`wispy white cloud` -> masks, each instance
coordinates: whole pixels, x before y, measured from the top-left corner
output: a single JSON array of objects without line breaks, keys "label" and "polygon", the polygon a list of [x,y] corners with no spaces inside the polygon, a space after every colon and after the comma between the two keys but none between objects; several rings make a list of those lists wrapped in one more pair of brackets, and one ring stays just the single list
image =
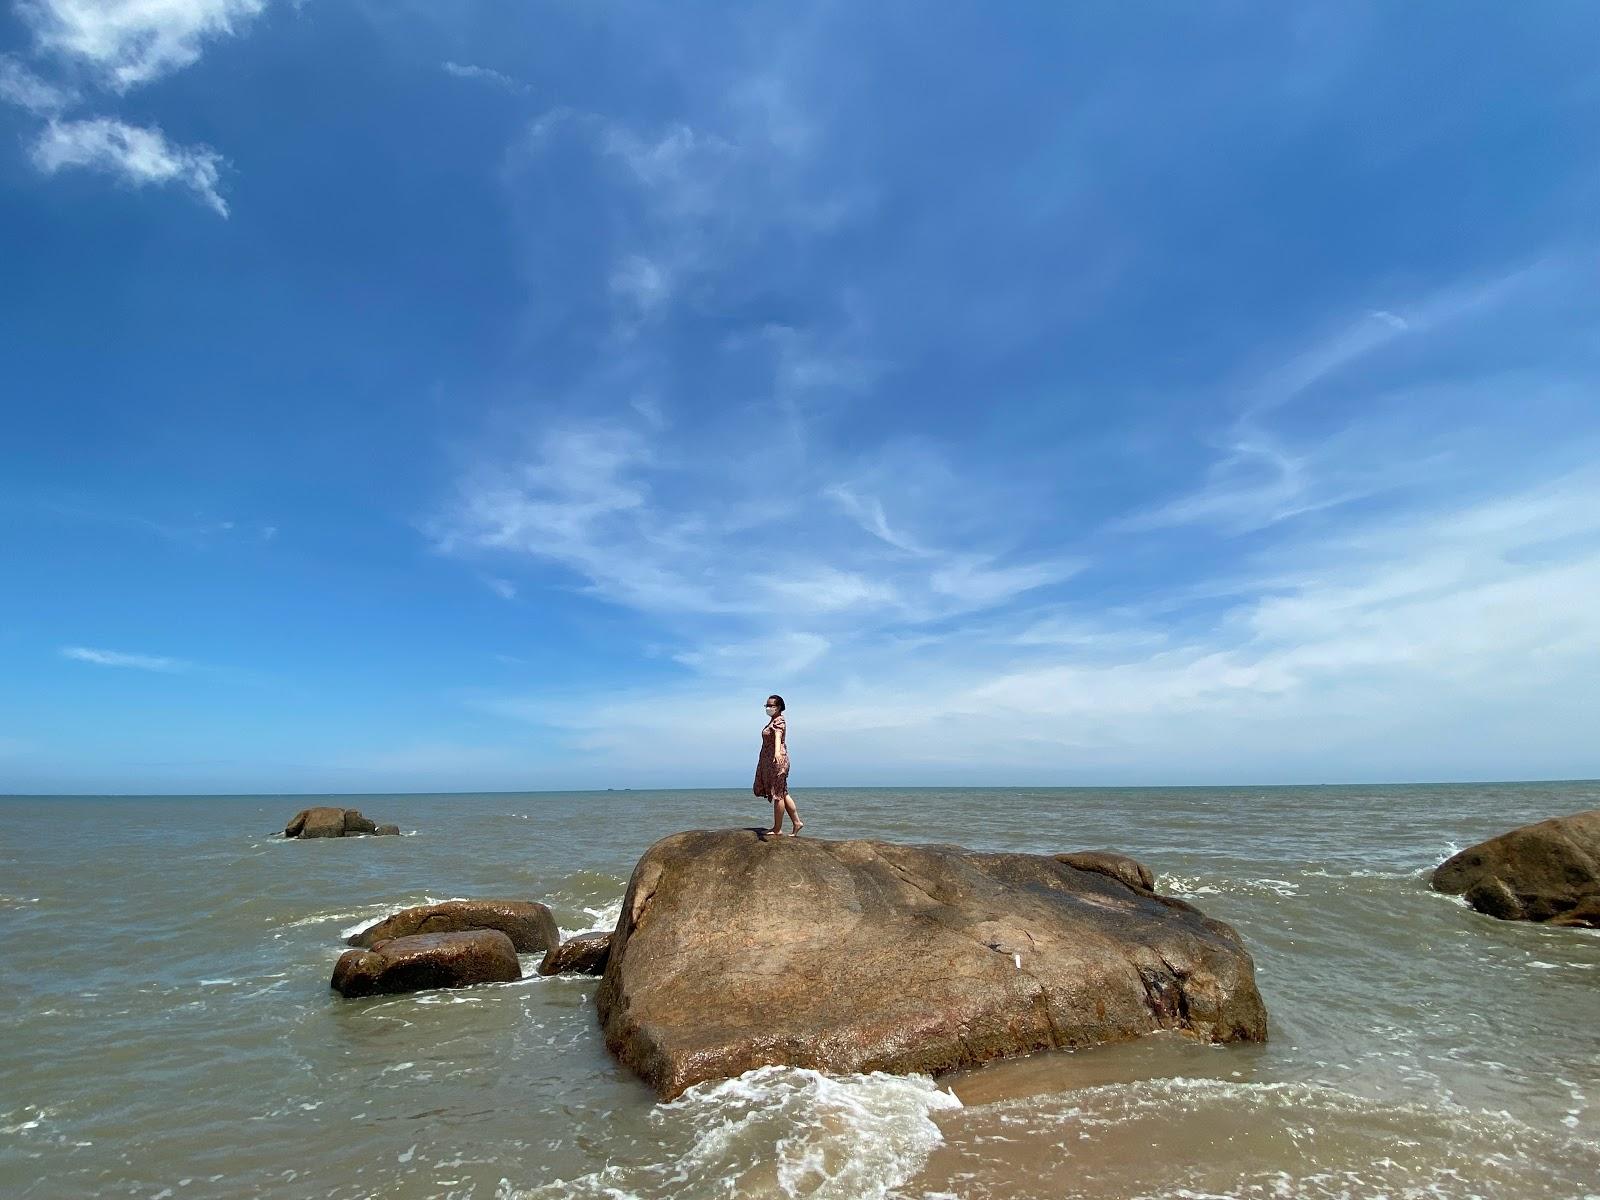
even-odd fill
[{"label": "wispy white cloud", "polygon": [[236,34],[265,8],[267,0],[20,0],[16,10],[33,31],[41,49],[84,63],[118,90],[126,90],[192,64],[199,58],[205,41]]},{"label": "wispy white cloud", "polygon": [[47,67],[48,75],[14,55],[0,55],[0,100],[24,109],[43,121],[30,140],[30,160],[39,171],[50,176],[72,167],[109,175],[136,187],[175,185],[189,189],[214,213],[226,218],[229,208],[220,191],[220,177],[227,160],[208,146],[174,144],[160,128],[105,115],[68,119],[67,113],[85,103],[79,85],[122,93],[197,62],[206,41],[237,34],[266,7],[266,0],[19,0],[15,10],[34,35],[34,61]]},{"label": "wispy white cloud", "polygon": [[211,210],[226,218],[229,206],[219,192],[220,172],[226,161],[207,146],[179,146],[170,142],[158,127],[137,127],[111,118],[99,117],[80,120],[50,120],[31,147],[31,158],[39,170],[50,175],[72,167],[109,174],[137,187],[176,185],[188,188]]},{"label": "wispy white cloud", "polygon": [[66,85],[48,80],[40,76],[19,59],[11,55],[0,55],[0,100],[22,108],[36,116],[47,117],[54,116],[76,103],[78,98],[76,91]]},{"label": "wispy white cloud", "polygon": [[447,60],[441,64],[443,70],[454,77],[486,83],[509,92],[524,92],[528,90],[526,85],[497,70],[473,64],[463,64]]},{"label": "wispy white cloud", "polygon": [[1205,523],[1235,533],[1252,531],[1286,520],[1364,499],[1396,486],[1413,483],[1427,464],[1414,457],[1401,461],[1383,452],[1381,429],[1370,444],[1362,444],[1368,429],[1352,418],[1341,433],[1302,444],[1271,426],[1273,415],[1361,367],[1381,363],[1383,352],[1405,345],[1427,347],[1430,338],[1454,336],[1474,319],[1490,316],[1507,303],[1559,282],[1565,271],[1557,260],[1541,258],[1490,276],[1449,286],[1393,311],[1373,309],[1331,335],[1295,352],[1237,390],[1234,419],[1216,438],[1216,452],[1200,488],[1117,521],[1117,529],[1140,530]]},{"label": "wispy white cloud", "polygon": [[[1115,779],[1188,781],[1341,777],[1328,756],[1354,750],[1349,776],[1425,777],[1537,764],[1580,743],[1594,716],[1592,681],[1600,670],[1600,609],[1589,601],[1600,586],[1600,478],[1589,472],[1511,493],[1370,523],[1299,548],[1289,571],[1274,569],[1205,627],[1183,638],[1111,619],[968,627],[959,642],[901,650],[886,643],[858,649],[856,658],[791,690],[797,759],[817,783],[965,779],[1055,782]],[[579,757],[601,756],[611,769],[704,778],[705,764],[748,758],[752,675],[735,671],[743,692],[709,671],[706,680],[551,704],[505,697],[493,707],[501,715],[561,728]]]},{"label": "wispy white cloud", "polygon": [[667,625],[693,645],[673,656],[685,664],[709,664],[736,629],[739,644],[768,644],[797,631],[808,635],[806,665],[837,642],[842,628],[863,632],[918,625],[1005,605],[1019,596],[1063,582],[1083,568],[1077,557],[1024,557],[967,545],[954,550],[924,536],[913,555],[854,521],[817,523],[816,514],[843,495],[854,512],[882,515],[881,501],[838,484],[774,497],[765,481],[739,468],[736,442],[727,456],[710,451],[697,428],[670,439],[647,421],[630,424],[620,417],[544,428],[511,461],[482,461],[462,475],[455,497],[426,527],[441,552],[495,565],[502,576],[516,566],[565,569],[585,591]]},{"label": "wispy white cloud", "polygon": [[577,147],[606,175],[614,202],[603,213],[585,212],[591,235],[597,222],[604,228],[612,257],[603,274],[615,310],[613,334],[624,342],[678,305],[705,301],[696,285],[729,268],[777,232],[808,237],[838,229],[868,208],[869,196],[816,169],[814,124],[775,69],[753,74],[720,91],[718,102],[693,119],[641,126],[598,113],[558,107],[532,120],[520,148],[523,167],[538,163],[559,149]]},{"label": "wispy white cloud", "polygon": [[193,665],[185,660],[169,657],[130,653],[79,646],[71,646],[61,649],[62,656],[72,660],[103,666],[170,673],[188,670]]}]

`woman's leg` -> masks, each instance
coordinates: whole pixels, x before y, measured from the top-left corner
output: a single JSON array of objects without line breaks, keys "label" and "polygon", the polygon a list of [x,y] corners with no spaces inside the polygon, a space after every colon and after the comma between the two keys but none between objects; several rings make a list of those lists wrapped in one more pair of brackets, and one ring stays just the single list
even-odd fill
[{"label": "woman's leg", "polygon": [[783,806],[790,819],[793,832],[797,834],[804,824],[798,817],[796,805],[791,795],[785,792],[783,799]]},{"label": "woman's leg", "polygon": [[781,795],[773,795],[773,826],[770,833],[781,834],[783,818],[785,810],[784,799]]}]

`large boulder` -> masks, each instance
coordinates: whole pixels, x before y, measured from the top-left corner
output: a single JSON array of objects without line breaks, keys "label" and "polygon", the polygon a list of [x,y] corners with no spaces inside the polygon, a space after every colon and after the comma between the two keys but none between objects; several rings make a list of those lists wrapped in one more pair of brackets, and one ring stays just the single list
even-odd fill
[{"label": "large boulder", "polygon": [[285,828],[285,838],[297,838],[341,837],[345,831],[345,809],[333,807],[314,807],[299,811]]},{"label": "large boulder", "polygon": [[331,987],[347,997],[408,992],[429,989],[462,987],[480,983],[514,981],[522,978],[516,950],[508,936],[497,930],[478,930],[470,932],[429,934],[392,938],[375,943],[370,949],[347,950],[340,956],[332,972]]},{"label": "large boulder", "polygon": [[1600,808],[1526,825],[1463,850],[1435,868],[1430,885],[1437,891],[1460,895],[1476,910],[1501,919],[1600,928]]},{"label": "large boulder", "polygon": [[763,837],[743,830],[679,833],[659,841],[640,859],[630,881],[596,1001],[608,1048],[667,1100],[702,1080],[735,1076],[760,1065],[779,1064],[833,1071],[940,1072],[1004,1056],[1130,1039],[1159,1030],[1176,1030],[1210,1042],[1265,1041],[1268,1017],[1254,981],[1252,961],[1234,930],[1181,901],[1136,888],[1102,869],[1086,870],[1051,857],[875,842]]},{"label": "large boulder", "polygon": [[384,939],[416,935],[487,929],[497,930],[509,936],[517,951],[524,953],[545,953],[560,945],[560,933],[549,908],[543,904],[522,900],[487,899],[483,900],[456,900],[404,909],[348,938],[347,945],[369,947]]},{"label": "large boulder", "polygon": [[575,936],[547,953],[536,970],[541,975],[572,974],[603,975],[608,961],[612,934],[608,932],[593,932]]},{"label": "large boulder", "polygon": [[290,838],[334,837],[388,833],[398,834],[398,827],[390,825],[379,826],[356,809],[321,806],[300,810],[285,827],[284,836]]}]

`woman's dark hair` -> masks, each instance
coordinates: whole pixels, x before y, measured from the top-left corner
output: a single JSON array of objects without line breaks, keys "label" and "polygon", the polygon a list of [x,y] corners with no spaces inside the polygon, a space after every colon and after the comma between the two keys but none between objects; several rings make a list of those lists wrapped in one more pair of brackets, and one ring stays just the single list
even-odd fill
[{"label": "woman's dark hair", "polygon": [[781,695],[773,694],[768,697],[769,702],[775,702],[780,713],[784,712],[786,708],[785,703]]}]

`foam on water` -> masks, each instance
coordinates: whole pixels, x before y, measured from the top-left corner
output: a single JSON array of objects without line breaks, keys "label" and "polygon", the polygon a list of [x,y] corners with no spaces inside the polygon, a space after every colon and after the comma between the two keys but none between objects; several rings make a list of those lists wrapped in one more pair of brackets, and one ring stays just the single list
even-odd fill
[{"label": "foam on water", "polygon": [[1175,896],[1198,896],[1232,894],[1255,895],[1272,895],[1285,898],[1297,897],[1300,893],[1300,885],[1288,880],[1272,878],[1246,879],[1221,879],[1209,880],[1202,877],[1161,874],[1156,879],[1156,891]]},{"label": "foam on water", "polygon": [[564,940],[583,934],[597,932],[610,932],[614,930],[621,916],[623,897],[619,895],[615,901],[599,906],[582,906],[582,911],[590,917],[590,922],[582,928],[575,929],[559,928],[559,932]]},{"label": "foam on water", "polygon": [[925,1076],[895,1076],[879,1073],[832,1076],[808,1069],[763,1067],[729,1080],[697,1085],[677,1100],[654,1109],[649,1120],[661,1143],[643,1166],[630,1170],[611,1166],[572,1180],[560,1180],[523,1191],[503,1182],[498,1200],[586,1200],[603,1196],[615,1200],[674,1194],[720,1197],[775,1197],[823,1200],[881,1200],[914,1176],[942,1137],[933,1114],[961,1109],[960,1100]]}]

